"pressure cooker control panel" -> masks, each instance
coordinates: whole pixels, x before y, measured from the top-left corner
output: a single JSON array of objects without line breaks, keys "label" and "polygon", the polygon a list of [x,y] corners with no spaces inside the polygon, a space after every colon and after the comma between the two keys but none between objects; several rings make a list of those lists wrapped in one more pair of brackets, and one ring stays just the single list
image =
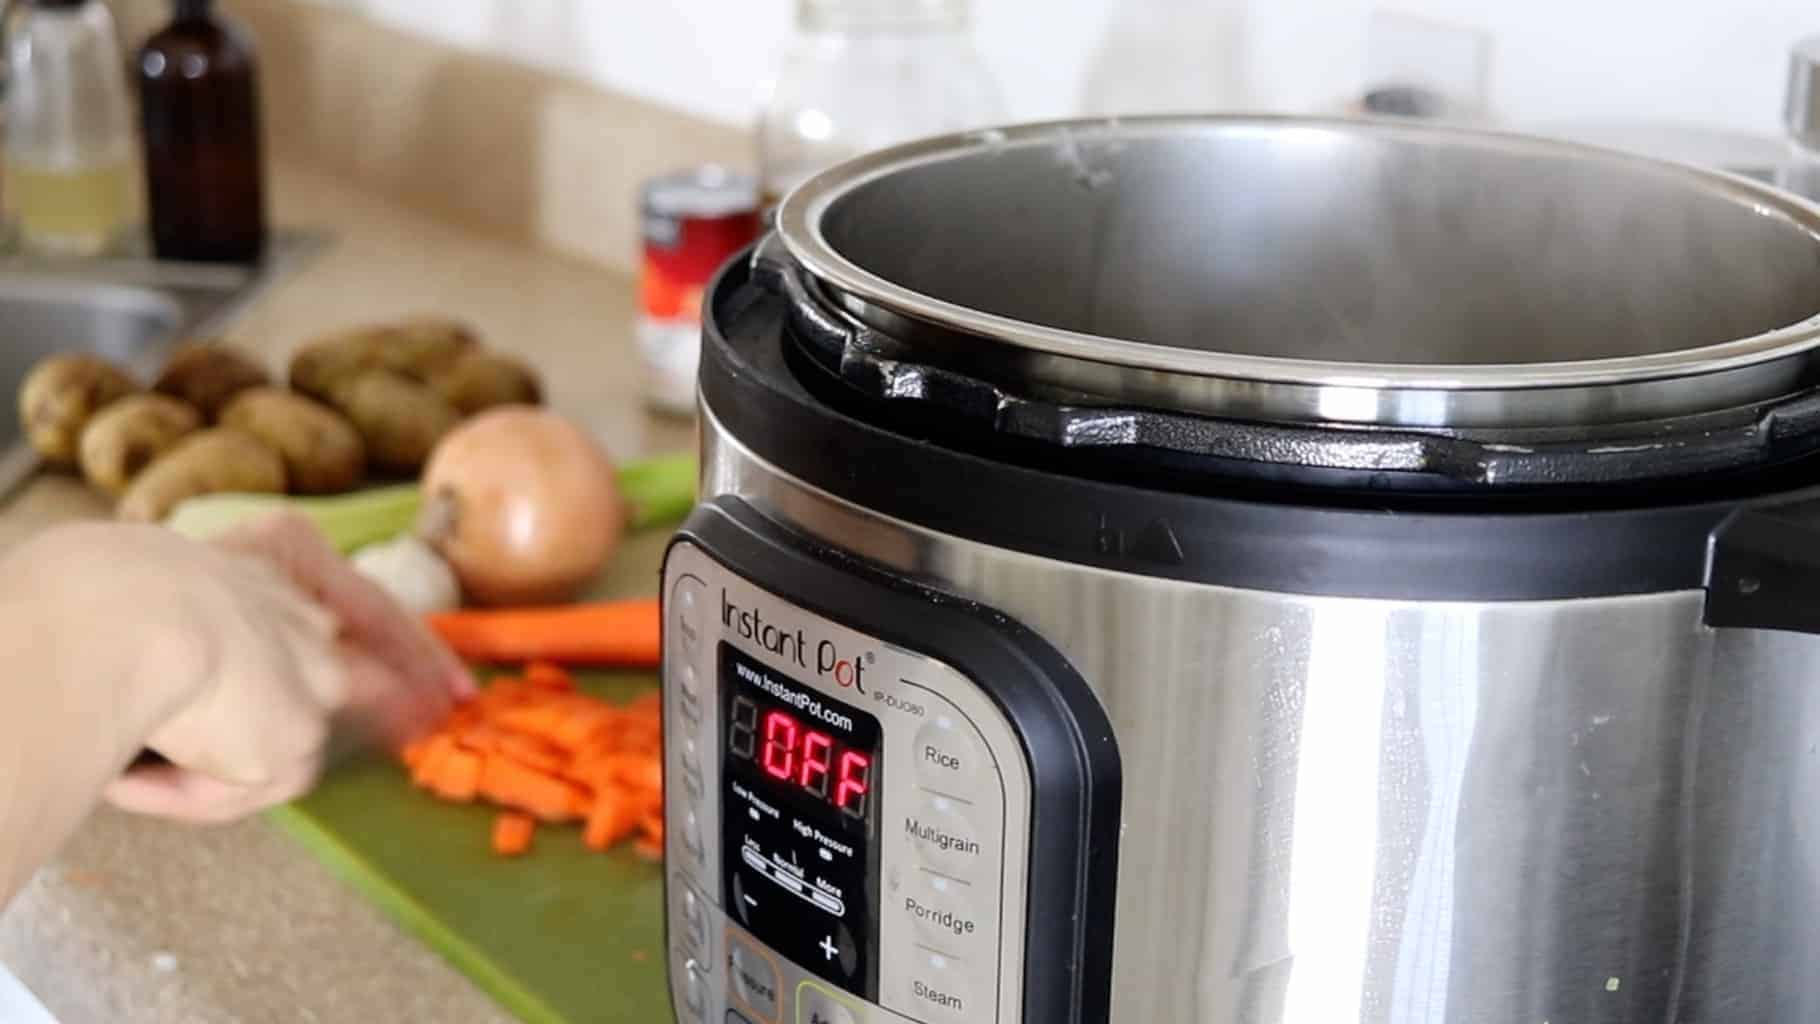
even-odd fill
[{"label": "pressure cooker control panel", "polygon": [[959,667],[806,609],[727,566],[686,538],[673,545],[665,566],[665,691],[670,941],[676,1004],[684,1024],[991,1024],[1022,1021],[1033,776],[1019,736],[999,704]]}]

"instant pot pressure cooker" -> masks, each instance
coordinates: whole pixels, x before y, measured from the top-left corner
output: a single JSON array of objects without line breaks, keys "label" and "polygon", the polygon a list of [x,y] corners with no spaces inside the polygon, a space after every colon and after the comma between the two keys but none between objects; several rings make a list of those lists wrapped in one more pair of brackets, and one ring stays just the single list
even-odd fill
[{"label": "instant pot pressure cooker", "polygon": [[708,298],[701,383],[704,499],[671,546],[664,568],[669,970],[678,1017],[689,1024],[1746,1024],[1820,1021],[1820,599],[1820,209],[1740,178],[1559,143],[1403,125],[1263,119],[1166,119],[1034,126],[924,141],[861,158],[810,180],[779,207],[775,233],[723,272]]}]

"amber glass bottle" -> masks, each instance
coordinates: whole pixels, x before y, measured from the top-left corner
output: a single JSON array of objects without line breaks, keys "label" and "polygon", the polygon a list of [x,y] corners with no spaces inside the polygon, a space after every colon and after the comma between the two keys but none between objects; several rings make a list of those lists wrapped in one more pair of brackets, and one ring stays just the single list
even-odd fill
[{"label": "amber glass bottle", "polygon": [[243,32],[215,17],[213,0],[176,0],[174,21],[147,41],[138,60],[150,226],[155,253],[162,260],[256,263],[263,253],[266,233],[264,186],[256,64],[252,44]]}]

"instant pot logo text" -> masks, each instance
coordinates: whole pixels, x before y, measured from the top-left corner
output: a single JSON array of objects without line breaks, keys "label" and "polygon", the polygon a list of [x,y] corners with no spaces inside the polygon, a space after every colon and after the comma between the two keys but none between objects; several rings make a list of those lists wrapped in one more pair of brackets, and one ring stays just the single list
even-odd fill
[{"label": "instant pot logo text", "polygon": [[723,626],[780,658],[791,662],[804,669],[812,668],[818,676],[831,680],[840,687],[868,693],[865,677],[865,668],[876,659],[870,651],[859,657],[845,657],[830,638],[812,642],[801,628],[789,629],[764,620],[758,608],[747,608],[734,604],[724,587],[721,592],[721,618]]}]

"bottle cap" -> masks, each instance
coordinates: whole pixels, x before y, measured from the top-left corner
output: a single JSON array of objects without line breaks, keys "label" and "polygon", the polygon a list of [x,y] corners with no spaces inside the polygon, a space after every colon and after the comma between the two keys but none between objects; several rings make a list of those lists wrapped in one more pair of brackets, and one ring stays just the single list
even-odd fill
[{"label": "bottle cap", "polygon": [[1791,52],[1784,116],[1784,123],[1790,136],[1807,147],[1820,149],[1820,34],[1801,40]]}]

